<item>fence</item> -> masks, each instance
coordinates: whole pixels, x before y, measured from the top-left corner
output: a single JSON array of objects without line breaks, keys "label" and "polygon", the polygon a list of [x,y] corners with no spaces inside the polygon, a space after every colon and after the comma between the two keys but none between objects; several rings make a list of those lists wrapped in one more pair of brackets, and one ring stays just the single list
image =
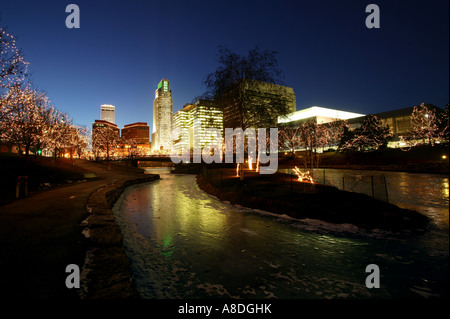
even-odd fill
[{"label": "fence", "polygon": [[[387,186],[386,178],[383,174],[356,172],[348,173],[350,172],[341,172],[338,170],[314,169],[309,171],[315,183],[332,186],[342,190],[359,193],[363,193],[379,200],[389,202],[389,198]],[[295,173],[288,169],[280,169],[279,171],[283,173],[292,174],[296,177]],[[301,169],[302,173],[308,170]]]},{"label": "fence", "polygon": [[[373,172],[352,172],[333,169],[315,169],[311,170],[299,169],[303,172],[309,171],[314,180],[315,184],[301,183],[296,183],[297,179],[297,175],[290,169],[279,169],[279,172],[287,174],[289,178],[272,180],[285,188],[287,192],[307,192],[317,184],[332,186],[342,190],[358,193],[362,193],[382,201],[389,202],[388,192],[386,179],[384,175]],[[202,172],[204,177],[210,182],[216,186],[221,186],[227,184],[232,180],[237,181],[236,170],[230,169],[211,169],[204,166]],[[239,184],[244,192],[247,185],[245,176],[250,175],[250,172],[244,170],[242,173],[244,177]]]}]

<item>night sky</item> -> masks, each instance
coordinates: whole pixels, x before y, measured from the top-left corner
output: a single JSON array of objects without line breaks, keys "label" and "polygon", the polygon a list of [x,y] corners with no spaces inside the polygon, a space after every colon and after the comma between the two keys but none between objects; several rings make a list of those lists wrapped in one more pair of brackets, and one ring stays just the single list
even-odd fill
[{"label": "night sky", "polygon": [[[285,75],[284,84],[293,88],[297,98],[297,110],[316,105],[367,114],[413,106],[424,102],[444,107],[449,101],[449,0],[420,1],[402,0],[380,1],[343,0],[313,1],[256,0],[222,1],[80,0],[28,0],[0,1],[1,24],[17,37],[17,44],[30,64],[31,80],[36,87],[45,91],[57,109],[67,112],[73,119],[74,124],[90,126],[95,119],[100,119],[100,104],[112,104],[116,106],[116,123],[120,127],[133,122],[144,121],[152,125],[152,105],[157,84],[163,78],[168,78],[171,84],[174,112],[206,90],[202,83],[207,74],[213,72],[218,65],[216,61],[218,46],[223,45],[240,54],[245,54],[257,45],[263,50],[277,50],[279,66]],[[365,7],[371,3],[378,4],[381,14],[381,29],[368,29],[365,24],[366,16]],[[66,29],[66,5],[76,3],[81,11],[79,29]]]}]

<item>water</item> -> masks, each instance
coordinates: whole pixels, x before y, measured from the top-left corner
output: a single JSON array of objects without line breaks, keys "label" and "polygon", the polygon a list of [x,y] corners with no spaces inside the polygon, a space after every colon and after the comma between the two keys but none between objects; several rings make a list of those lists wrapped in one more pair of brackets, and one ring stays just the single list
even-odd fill
[{"label": "water", "polygon": [[[131,187],[126,190],[114,207],[114,212],[124,234],[124,245],[131,260],[134,279],[138,290],[143,298],[370,298],[448,298],[448,226],[443,228],[441,222],[433,222],[426,234],[418,235],[395,235],[381,232],[370,233],[349,225],[335,225],[314,221],[296,221],[289,218],[235,206],[220,201],[198,189],[194,176],[169,174],[167,168],[153,171],[161,175],[161,180]],[[365,270],[368,264],[377,264],[380,269],[380,289],[368,289],[365,284],[367,274]]]},{"label": "water", "polygon": [[[449,179],[448,175],[433,174],[417,174],[401,172],[385,172],[362,170],[330,169],[314,169],[310,172],[316,182],[334,186],[340,189],[350,190],[372,195],[372,191],[370,183],[370,177],[374,177],[374,183],[375,197],[382,200],[388,201],[401,207],[418,211],[428,216],[440,227],[449,229]],[[291,173],[291,169],[280,169],[279,171],[287,174]],[[351,182],[359,179],[362,182],[353,186]],[[349,180],[343,185],[342,176]]]}]

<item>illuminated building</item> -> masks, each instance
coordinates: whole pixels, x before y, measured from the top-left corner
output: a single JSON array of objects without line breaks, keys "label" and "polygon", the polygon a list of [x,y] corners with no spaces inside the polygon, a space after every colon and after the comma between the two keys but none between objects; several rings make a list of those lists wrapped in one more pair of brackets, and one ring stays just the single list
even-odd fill
[{"label": "illuminated building", "polygon": [[[278,117],[278,124],[281,126],[295,126],[310,120],[315,120],[317,124],[324,124],[340,120],[345,120],[349,125],[351,130],[359,128],[366,114],[362,114],[314,106],[309,108],[290,113],[282,117]],[[393,148],[404,145],[403,139],[410,137],[412,128],[412,123],[411,121],[414,107],[409,107],[400,109],[373,114],[375,116],[380,120],[383,126],[389,126],[389,129],[392,136],[387,146]],[[431,105],[427,105],[428,108],[434,110],[438,114],[443,110]]]},{"label": "illuminated building", "polygon": [[92,125],[92,134],[93,134],[92,138],[94,139],[94,135],[96,130],[96,128],[109,128],[114,132],[114,136],[118,138],[120,137],[120,130],[117,126],[117,125],[109,121],[103,120],[95,120],[95,121]]},{"label": "illuminated building", "polygon": [[[387,147],[394,148],[404,146],[403,140],[411,138],[412,124],[412,115],[414,110],[414,106],[410,107],[372,114],[382,121],[383,126],[388,126],[392,137],[388,143]],[[359,127],[362,122],[363,117],[359,118],[355,118],[348,121],[350,125],[353,129]],[[427,104],[426,107],[430,110],[434,111],[437,115],[444,111],[440,108],[430,104]]]},{"label": "illuminated building", "polygon": [[[343,120],[347,121],[351,119],[359,119],[364,117],[366,115],[362,114],[356,113],[333,109],[316,106],[304,109],[281,116],[278,117],[278,124],[279,128],[283,129],[285,127],[297,127],[305,123],[313,120],[316,124],[328,126],[327,122],[328,123],[332,123],[338,121]],[[304,150],[304,144],[300,149],[298,146],[294,147],[291,145],[285,145],[279,148],[285,151],[291,148],[295,148],[295,150]],[[320,152],[326,149],[333,148],[337,148],[337,143],[333,142],[321,148]]]},{"label": "illuminated building", "polygon": [[174,140],[173,141],[173,149],[175,150],[188,149],[192,147],[192,139],[191,137],[193,129],[193,118],[191,115],[190,111],[194,105],[185,105],[184,108],[176,112],[173,116],[173,128],[176,132],[176,136],[173,136]]},{"label": "illuminated building", "polygon": [[155,98],[153,102],[153,111],[152,142],[152,150],[171,150],[172,142],[171,136],[172,126],[172,105],[173,105],[170,87],[168,79],[161,79],[155,92]]},{"label": "illuminated building", "polygon": [[339,120],[346,120],[355,118],[364,117],[364,114],[355,113],[344,111],[326,108],[317,106],[312,107],[290,113],[284,116],[278,116],[278,124],[291,125],[295,125],[313,119],[319,124],[323,124],[333,122]]},{"label": "illuminated building", "polygon": [[143,144],[149,144],[149,127],[146,122],[138,122],[136,123],[128,124],[124,126],[121,131],[121,135],[124,140],[126,143]]},{"label": "illuminated building", "polygon": [[101,115],[100,119],[104,121],[107,121],[111,123],[115,123],[115,106],[106,104],[102,104],[104,105],[101,105]]},{"label": "illuminated building", "polygon": [[[173,121],[174,129],[178,129],[178,137],[174,141],[173,148],[177,150],[184,148],[192,148],[195,144],[201,148],[218,138],[222,138],[223,132],[223,113],[221,108],[216,106],[210,101],[201,99],[192,104],[185,105],[184,108],[174,114]],[[217,130],[208,130],[208,128],[212,128]]]},{"label": "illuminated building", "polygon": [[[265,113],[265,117],[261,127],[276,127],[278,117],[280,108],[285,108],[289,112],[294,112],[296,109],[296,97],[293,88],[274,84],[251,80],[247,80],[238,82],[230,92],[221,97],[221,103],[223,107],[223,120],[224,128],[236,128],[249,127],[243,122],[252,122],[251,117],[258,117],[258,109]],[[248,105],[254,112],[245,111]],[[246,104],[244,106],[239,104]]]},{"label": "illuminated building", "polygon": [[[112,139],[119,140],[120,136],[120,130],[117,126],[117,125],[108,121],[104,120],[95,120],[95,121],[92,125],[92,138],[93,144],[95,144],[95,140],[99,140],[98,134],[102,134],[102,138],[107,137]],[[108,133],[104,133],[107,132],[108,130]]]},{"label": "illuminated building", "polygon": [[135,122],[137,123],[128,124],[124,126],[121,131],[122,136],[121,153],[122,156],[126,156],[133,157],[131,156],[149,155],[151,151],[151,145],[149,139],[149,127],[146,122]]}]

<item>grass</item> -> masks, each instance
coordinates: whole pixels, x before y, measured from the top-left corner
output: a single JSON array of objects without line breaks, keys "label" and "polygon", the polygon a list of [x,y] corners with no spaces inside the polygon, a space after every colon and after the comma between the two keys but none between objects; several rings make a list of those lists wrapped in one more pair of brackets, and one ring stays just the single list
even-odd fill
[{"label": "grass", "polygon": [[207,192],[231,203],[280,214],[284,214],[299,219],[316,219],[337,224],[348,223],[367,229],[380,229],[392,231],[423,231],[428,223],[427,217],[414,211],[403,209],[383,201],[378,200],[367,195],[343,191],[331,186],[298,182],[295,177],[292,181],[290,175],[279,173],[268,175],[261,175],[257,173],[246,171],[244,181],[235,176],[235,171],[231,169],[214,169],[205,171],[197,177],[197,181],[200,187]]},{"label": "grass", "polygon": [[27,176],[27,182],[28,192],[38,191],[56,185],[66,184],[71,181],[81,180],[85,177],[82,170],[72,164],[72,160],[59,158],[55,160],[52,158],[31,156],[27,158],[18,155],[4,154],[0,153],[0,190],[1,194],[0,199],[0,205],[8,203],[15,199],[16,195],[16,187],[19,176]]}]

